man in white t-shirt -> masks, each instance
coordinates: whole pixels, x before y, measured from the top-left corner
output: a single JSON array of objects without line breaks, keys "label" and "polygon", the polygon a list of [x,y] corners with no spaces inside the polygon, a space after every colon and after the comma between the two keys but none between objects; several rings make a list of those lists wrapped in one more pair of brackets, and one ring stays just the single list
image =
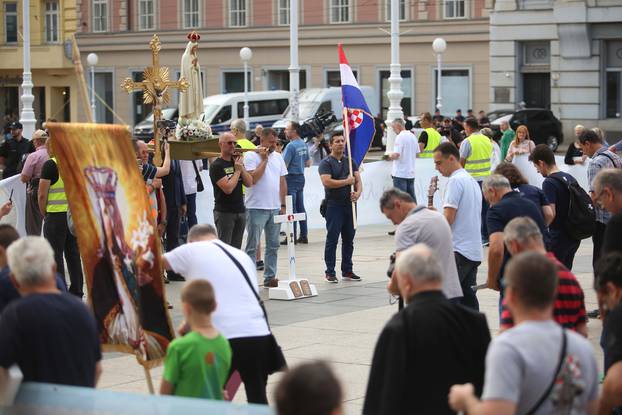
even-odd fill
[{"label": "man in white t-shirt", "polygon": [[445,177],[449,178],[445,190],[443,205],[443,214],[451,227],[454,255],[463,296],[460,302],[466,306],[479,311],[479,305],[475,291],[471,287],[477,284],[477,270],[482,261],[481,218],[482,193],[479,186],[475,180],[460,164],[460,154],[458,149],[451,141],[439,145],[434,151],[433,156],[436,169]]},{"label": "man in white t-shirt", "polygon": [[507,305],[514,319],[516,326],[504,332],[492,340],[487,352],[484,386],[481,401],[474,395],[473,384],[455,385],[450,388],[449,402],[452,409],[457,412],[462,411],[471,415],[486,414],[503,415],[526,414],[542,415],[557,414],[596,414],[598,399],[598,368],[591,343],[578,333],[564,329],[553,320],[553,311],[558,283],[556,265],[542,253],[530,251],[515,255],[508,265],[505,275]]},{"label": "man in white t-shirt", "polygon": [[413,133],[405,129],[405,123],[403,119],[394,119],[391,125],[396,135],[393,154],[388,155],[388,159],[393,161],[392,172],[393,186],[409,194],[416,201],[414,186],[415,174],[415,162],[417,155],[420,151],[417,139]]},{"label": "man in white t-shirt", "polygon": [[[267,370],[265,366],[265,357],[271,352],[270,343],[270,331],[262,310],[254,293],[258,291],[255,266],[254,261],[242,251],[218,240],[216,229],[211,225],[199,224],[190,229],[188,236],[189,242],[169,252],[164,255],[164,264],[166,268],[182,275],[189,281],[196,279],[206,279],[212,284],[216,298],[217,307],[212,317],[213,324],[229,341],[233,352],[232,369],[238,371],[245,386],[248,402],[267,404],[266,391]],[[239,262],[248,275],[251,287],[240,270],[229,255]]]},{"label": "man in white t-shirt", "polygon": [[266,128],[262,130],[259,152],[249,152],[245,154],[244,165],[247,171],[253,176],[253,186],[246,189],[245,204],[247,211],[247,242],[245,251],[251,258],[255,258],[257,247],[262,231],[265,233],[266,245],[265,260],[264,283],[265,288],[278,286],[278,281],[276,277],[277,255],[278,254],[280,225],[274,223],[274,216],[285,212],[285,198],[287,194],[287,186],[285,177],[288,173],[283,157],[276,151],[277,133],[271,128]]}]

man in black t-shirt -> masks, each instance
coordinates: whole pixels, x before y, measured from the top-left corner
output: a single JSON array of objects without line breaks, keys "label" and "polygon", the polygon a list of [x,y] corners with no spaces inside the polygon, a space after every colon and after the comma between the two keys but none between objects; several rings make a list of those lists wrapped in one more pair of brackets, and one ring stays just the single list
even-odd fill
[{"label": "man in black t-shirt", "polygon": [[545,144],[537,145],[529,158],[533,163],[538,171],[545,179],[542,185],[542,189],[544,193],[555,213],[553,221],[549,224],[550,247],[550,251],[554,253],[557,259],[571,271],[575,255],[580,245],[581,241],[573,238],[566,232],[569,213],[569,200],[570,196],[569,185],[576,182],[576,179],[568,173],[561,172],[556,165],[554,152]]},{"label": "man in black t-shirt", "polygon": [[209,172],[214,191],[215,204],[214,211],[214,218],[219,240],[239,249],[241,248],[246,221],[246,211],[244,203],[244,194],[243,185],[250,187],[253,183],[252,177],[244,167],[242,154],[235,151],[236,140],[232,133],[222,133],[219,138],[219,146],[222,154],[210,164]]},{"label": "man in black t-shirt", "polygon": [[355,234],[352,203],[357,201],[362,191],[362,183],[356,162],[352,161],[353,176],[349,173],[349,159],[344,155],[345,141],[342,133],[334,133],[330,139],[331,154],[320,162],[318,170],[323,185],[325,189],[326,211],[325,215],[327,230],[324,255],[326,265],[325,278],[327,282],[338,283],[335,270],[336,260],[336,250],[340,234],[342,242],[342,260],[341,264],[342,280],[361,281],[360,277],[353,272],[352,256],[354,248],[353,241]]},{"label": "man in black t-shirt", "polygon": [[10,125],[11,138],[6,140],[0,147],[0,164],[4,165],[2,178],[5,179],[20,173],[24,162],[27,155],[35,150],[33,143],[22,135],[23,128],[22,124],[18,122],[15,122]]},{"label": "man in black t-shirt", "polygon": [[[595,272],[596,276],[595,286],[604,327],[604,337],[601,341],[604,350],[605,364],[605,378],[603,382],[598,414],[622,414],[622,304],[620,300],[622,296],[622,253],[618,252],[612,253],[605,253],[597,263]],[[612,411],[613,407],[618,409]]]},{"label": "man in black t-shirt", "polygon": [[23,298],[12,302],[5,308],[0,319],[0,367],[7,369],[16,363],[22,372],[26,382],[41,382],[94,388],[101,373],[101,351],[95,318],[83,302],[73,296],[61,292],[56,288],[54,254],[48,242],[44,238],[31,236],[15,241],[7,250],[8,262],[18,289]]}]

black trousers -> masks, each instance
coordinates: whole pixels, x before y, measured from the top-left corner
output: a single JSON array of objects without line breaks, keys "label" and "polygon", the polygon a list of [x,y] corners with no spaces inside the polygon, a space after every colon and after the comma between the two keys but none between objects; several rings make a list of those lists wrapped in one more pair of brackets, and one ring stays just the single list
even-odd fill
[{"label": "black trousers", "polygon": [[604,240],[604,236],[606,227],[606,224],[597,221],[594,233],[592,237],[593,243],[593,269],[601,255],[602,248]]},{"label": "black trousers", "polygon": [[244,384],[248,403],[261,404],[268,404],[266,389],[268,374],[265,365],[266,360],[265,357],[272,353],[271,347],[270,336],[247,337],[228,339],[232,350],[232,358],[231,373],[236,370],[239,372],[241,379]]},{"label": "black trousers", "polygon": [[454,252],[454,255],[461,287],[463,292],[463,296],[459,302],[465,306],[473,309],[479,312],[479,303],[475,292],[472,288],[472,286],[477,285],[477,272],[478,268],[481,263],[480,261],[474,261],[470,260],[458,252]]},{"label": "black trousers", "polygon": [[53,249],[58,272],[66,279],[64,266],[63,255],[67,263],[70,281],[69,292],[81,298],[84,294],[83,289],[83,284],[84,280],[79,250],[76,237],[69,231],[66,212],[58,213],[51,213],[47,212],[45,218],[43,228],[44,237],[48,240]]}]

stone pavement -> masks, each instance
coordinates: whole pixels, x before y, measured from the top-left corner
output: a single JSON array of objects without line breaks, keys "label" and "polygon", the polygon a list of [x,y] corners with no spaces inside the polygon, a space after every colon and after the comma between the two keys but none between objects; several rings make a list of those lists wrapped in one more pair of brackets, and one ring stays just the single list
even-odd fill
[{"label": "stone pavement", "polygon": [[[308,278],[317,286],[319,293],[317,297],[288,302],[272,300],[265,301],[271,325],[290,365],[314,359],[328,360],[342,382],[344,390],[344,405],[346,414],[360,414],[364,400],[367,380],[374,348],[379,333],[386,322],[398,310],[386,291],[388,258],[393,249],[393,237],[386,234],[392,225],[360,227],[355,241],[354,269],[364,280],[360,282],[341,282],[337,284],[329,284],[324,281],[323,249],[325,233],[320,230],[309,231],[309,245],[297,245],[298,276]],[[132,357],[116,354],[106,354],[103,364],[104,372],[98,387],[118,391],[148,393],[143,371]],[[596,298],[592,287],[591,256],[592,246],[590,240],[586,240],[582,244],[575,260],[574,270],[586,294],[586,305],[588,310],[596,309]],[[498,329],[498,294],[490,290],[480,290],[478,294],[481,309],[487,316],[489,326],[494,337]],[[168,298],[174,306],[172,317],[176,326],[182,319],[179,295],[182,284],[174,282],[166,286]],[[596,356],[602,369],[602,352],[598,344],[601,328],[600,320],[589,320],[589,332]],[[280,247],[278,275],[285,279],[287,274],[286,247]],[[275,385],[279,378],[278,374],[270,377],[268,390],[270,400]],[[158,389],[162,371],[161,367],[152,371],[154,383]],[[484,282],[486,277],[486,262],[479,268],[478,283]],[[242,387],[233,401],[242,403],[246,401]],[[267,300],[267,291],[262,289],[262,297]]]}]

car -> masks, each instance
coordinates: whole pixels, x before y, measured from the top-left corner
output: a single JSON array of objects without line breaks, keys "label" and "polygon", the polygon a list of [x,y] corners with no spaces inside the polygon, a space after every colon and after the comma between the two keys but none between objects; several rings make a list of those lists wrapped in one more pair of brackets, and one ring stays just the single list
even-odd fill
[{"label": "car", "polygon": [[487,117],[491,123],[496,120],[504,116],[509,115],[510,115],[516,111],[513,109],[499,109],[490,112],[486,115]]},{"label": "car", "polygon": [[495,133],[495,137],[500,136],[500,125],[503,120],[507,120],[511,128],[515,131],[519,125],[524,125],[528,128],[530,137],[537,144],[547,144],[554,152],[563,141],[563,133],[562,124],[550,110],[538,108],[527,108],[516,111],[512,114],[500,117],[491,123],[491,127]]},{"label": "car", "polygon": [[[147,142],[151,141],[153,138],[153,126],[154,116],[152,111],[146,118],[135,126],[133,130],[133,138],[137,140],[141,140]],[[178,108],[166,108],[162,110],[162,120],[170,120],[177,121],[178,117]]]}]

